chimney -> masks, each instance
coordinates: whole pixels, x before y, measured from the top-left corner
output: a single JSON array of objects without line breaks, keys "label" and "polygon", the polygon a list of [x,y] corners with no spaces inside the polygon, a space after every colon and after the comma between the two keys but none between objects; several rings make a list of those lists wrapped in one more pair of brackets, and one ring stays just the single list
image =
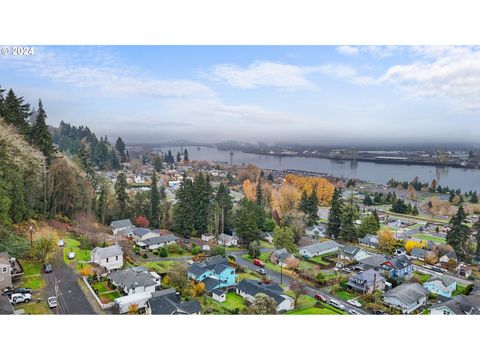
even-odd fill
[{"label": "chimney", "polygon": [[181,301],[180,291],[179,293],[177,290],[176,295],[176,299],[177,303],[180,303]]}]

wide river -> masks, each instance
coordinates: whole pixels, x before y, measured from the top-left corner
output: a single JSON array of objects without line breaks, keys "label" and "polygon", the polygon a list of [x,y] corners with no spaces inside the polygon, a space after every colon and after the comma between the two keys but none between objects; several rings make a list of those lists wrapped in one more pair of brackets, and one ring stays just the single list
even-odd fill
[{"label": "wide river", "polygon": [[[316,158],[294,157],[286,157],[245,153],[240,151],[234,151],[233,158],[233,164],[253,164],[261,168],[279,170],[291,169],[324,173],[338,177],[355,178],[379,184],[386,184],[392,178],[403,181],[410,181],[417,175],[422,182],[431,182],[434,178],[441,186],[448,186],[455,189],[459,188],[463,191],[475,190],[480,191],[480,169],[469,169],[414,165],[385,164],[366,162],[357,162]],[[190,160],[206,160],[230,163],[230,152],[219,150],[213,147],[187,147],[189,154]],[[154,149],[165,152],[170,149],[175,157],[180,147],[164,147]]]}]

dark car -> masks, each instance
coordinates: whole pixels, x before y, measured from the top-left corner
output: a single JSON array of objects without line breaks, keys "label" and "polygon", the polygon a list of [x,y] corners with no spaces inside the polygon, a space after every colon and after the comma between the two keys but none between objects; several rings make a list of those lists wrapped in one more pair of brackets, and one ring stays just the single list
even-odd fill
[{"label": "dark car", "polygon": [[43,271],[46,273],[51,273],[53,270],[53,268],[51,264],[50,263],[46,263],[44,264],[43,265]]},{"label": "dark car", "polygon": [[9,296],[13,294],[29,294],[31,293],[31,289],[29,288],[7,288],[2,291],[2,295]]},{"label": "dark car", "polygon": [[372,314],[379,315],[384,315],[385,313],[384,311],[380,310],[372,310]]}]

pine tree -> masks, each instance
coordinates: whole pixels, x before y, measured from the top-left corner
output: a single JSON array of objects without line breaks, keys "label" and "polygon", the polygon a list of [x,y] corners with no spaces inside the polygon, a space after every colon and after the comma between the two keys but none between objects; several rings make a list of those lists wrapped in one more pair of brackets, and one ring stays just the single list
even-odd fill
[{"label": "pine tree", "polygon": [[187,162],[185,163],[189,162],[189,154],[187,149],[185,147],[184,154],[184,159],[183,157],[184,162]]},{"label": "pine tree", "polygon": [[233,205],[231,197],[229,188],[221,182],[217,191],[216,195],[215,200],[220,210],[219,233],[226,233],[224,232],[230,233],[232,225],[232,211]]},{"label": "pine tree", "polygon": [[369,206],[373,205],[373,203],[371,197],[367,194],[363,200],[363,204],[367,206]]},{"label": "pine tree", "polygon": [[477,227],[476,225],[477,230],[476,239],[476,249],[475,256],[478,262],[479,259],[480,261],[480,221],[478,222],[477,223]]},{"label": "pine tree", "polygon": [[376,235],[380,228],[379,224],[377,222],[373,213],[368,216],[362,219],[362,222],[358,228],[358,229],[357,233],[358,237],[362,238],[368,234]]},{"label": "pine tree", "polygon": [[414,205],[412,209],[412,215],[418,215],[419,213],[419,211],[417,205]]},{"label": "pine tree", "polygon": [[182,159],[181,156],[180,152],[178,150],[177,154],[176,159],[177,162],[181,162]]},{"label": "pine tree", "polygon": [[373,209],[372,214],[377,224],[378,224],[378,228],[380,228],[380,222],[377,211],[376,209]]},{"label": "pine tree", "polygon": [[154,227],[159,227],[160,225],[159,221],[160,217],[160,195],[159,190],[157,184],[157,175],[154,170],[151,181],[150,196],[150,224]]},{"label": "pine tree", "polygon": [[100,188],[100,192],[98,200],[96,206],[96,214],[98,221],[103,224],[105,223],[106,214],[107,198],[106,200],[107,195],[107,191],[106,186],[104,183]]},{"label": "pine tree", "polygon": [[185,236],[190,236],[194,228],[194,221],[193,223],[194,214],[193,182],[185,176],[176,192],[176,198],[177,202],[173,209],[173,218],[175,230],[179,233]]},{"label": "pine tree", "polygon": [[343,202],[341,198],[341,192],[336,187],[332,199],[332,203],[329,214],[327,226],[327,232],[328,236],[336,239],[339,238],[342,224],[342,220]]},{"label": "pine tree", "polygon": [[121,163],[126,162],[126,154],[125,152],[126,146],[121,137],[118,137],[115,144],[115,148],[118,152],[120,155]]},{"label": "pine tree", "polygon": [[206,177],[200,172],[195,178],[193,184],[193,198],[194,214],[193,218],[194,228],[199,235],[207,233],[209,220],[211,214],[212,196],[213,191],[212,187],[210,183],[210,179],[208,175]]},{"label": "pine tree", "polygon": [[464,259],[466,254],[466,250],[465,252],[467,242],[470,236],[470,230],[465,223],[466,215],[464,211],[463,206],[459,206],[458,210],[456,215],[452,216],[449,223],[450,223],[451,228],[446,237],[446,242],[453,247],[456,253],[459,258]]},{"label": "pine tree", "polygon": [[30,105],[24,102],[24,97],[17,97],[12,89],[10,89],[7,94],[6,98],[1,102],[3,103],[1,109],[0,116],[3,117],[6,123],[14,125],[18,129],[21,134],[28,135],[29,133],[29,126],[27,120],[30,115]]},{"label": "pine tree", "polygon": [[240,206],[236,213],[235,226],[236,231],[244,243],[249,243],[258,239],[259,230],[256,217],[257,207],[255,202],[245,198],[240,202]]},{"label": "pine tree", "polygon": [[299,211],[301,211],[305,214],[309,213],[308,212],[308,205],[309,207],[308,200],[308,196],[306,190],[304,189],[301,196],[299,204]]},{"label": "pine tree", "polygon": [[476,203],[474,204],[478,203],[478,200],[477,191],[474,191],[472,194],[470,201],[472,203]]},{"label": "pine tree", "polygon": [[269,182],[273,182],[274,181],[273,174],[270,172],[267,178]]},{"label": "pine tree", "polygon": [[127,187],[128,186],[126,176],[123,172],[120,172],[117,177],[115,184],[115,189],[116,197],[119,208],[119,216],[122,218],[129,218],[128,200]]},{"label": "pine tree", "polygon": [[41,100],[39,100],[37,115],[36,121],[32,129],[32,141],[33,145],[37,147],[44,155],[46,159],[48,165],[51,164],[53,158],[54,152],[53,142],[51,133],[50,133],[46,124],[46,120],[47,116],[44,110]]},{"label": "pine tree", "polygon": [[309,197],[308,198],[307,205],[308,221],[308,225],[312,226],[313,225],[317,222],[319,218],[318,213],[318,200],[317,191],[316,187],[314,187]]},{"label": "pine tree", "polygon": [[354,222],[354,215],[353,210],[350,206],[344,213],[342,218],[340,234],[340,238],[345,241],[350,241],[352,242],[357,240],[357,234]]}]

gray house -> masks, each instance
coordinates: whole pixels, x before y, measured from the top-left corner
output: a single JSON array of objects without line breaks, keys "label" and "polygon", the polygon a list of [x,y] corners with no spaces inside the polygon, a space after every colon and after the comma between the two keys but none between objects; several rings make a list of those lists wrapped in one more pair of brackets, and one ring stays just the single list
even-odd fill
[{"label": "gray house", "polygon": [[133,231],[136,227],[132,224],[130,219],[124,219],[122,220],[112,221],[110,225],[111,230],[114,235],[120,234],[120,232],[124,232],[122,233],[125,234],[125,230],[129,230],[130,229]]},{"label": "gray house", "polygon": [[373,247],[378,247],[378,242],[379,244],[378,237],[376,236],[371,234],[367,234],[366,236],[359,240],[359,243],[366,246]]},{"label": "gray house", "polygon": [[333,240],[328,240],[322,242],[302,247],[299,252],[303,257],[308,258],[319,256],[332,253],[338,253],[340,248],[339,244]]},{"label": "gray house", "polygon": [[147,311],[148,314],[159,315],[175,315],[179,314],[182,315],[200,314],[201,306],[198,300],[182,301],[179,293],[173,288],[170,288],[152,293],[148,302]]},{"label": "gray house", "polygon": [[348,289],[363,294],[372,293],[377,290],[383,291],[385,287],[385,279],[380,273],[372,269],[368,269],[370,270],[363,271],[357,274],[352,275],[349,279],[347,285]]},{"label": "gray house", "polygon": [[135,267],[113,272],[109,276],[110,281],[128,295],[141,292],[148,292],[153,293],[161,283],[161,278],[156,272],[149,272],[145,267]]},{"label": "gray house", "polygon": [[152,237],[142,241],[139,241],[137,244],[140,248],[152,250],[157,249],[166,245],[171,244],[178,243],[176,242],[180,239],[178,237],[172,234],[166,234],[168,235],[163,235]]},{"label": "gray house", "polygon": [[426,302],[428,291],[427,289],[417,283],[404,283],[388,291],[384,294],[383,299],[385,304],[399,309],[405,314],[409,314],[424,305]]}]

